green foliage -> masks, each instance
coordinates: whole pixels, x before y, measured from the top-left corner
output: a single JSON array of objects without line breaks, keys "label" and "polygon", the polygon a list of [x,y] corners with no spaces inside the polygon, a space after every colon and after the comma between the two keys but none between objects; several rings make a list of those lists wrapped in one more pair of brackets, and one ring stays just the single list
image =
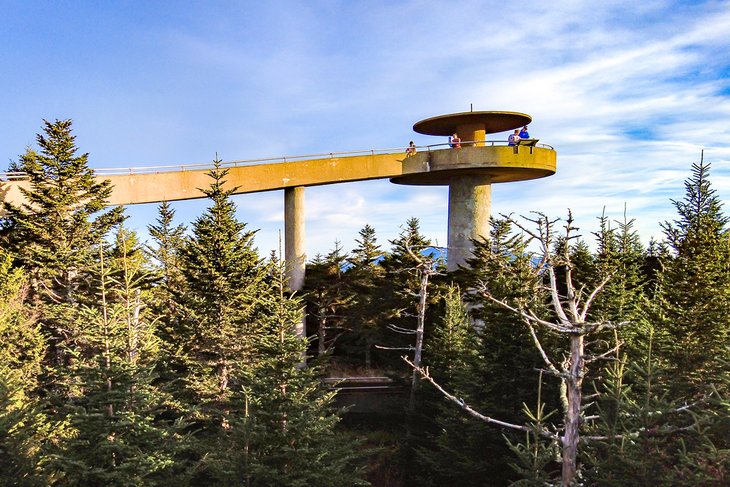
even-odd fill
[{"label": "green foliage", "polygon": [[[409,218],[398,237],[391,241],[392,249],[380,262],[385,272],[383,292],[386,312],[383,318],[389,327],[405,331],[400,333],[392,332],[382,334],[382,341],[379,345],[399,348],[415,346],[415,336],[418,320],[420,301],[419,296],[425,272],[431,274],[444,268],[444,262],[433,253],[430,240],[421,234],[418,218]],[[427,309],[438,301],[439,293],[436,285],[429,283],[425,304]],[[402,362],[394,352],[388,364],[393,370],[403,369]],[[426,324],[431,321],[430,315],[425,317]],[[413,331],[409,334],[406,330]]]},{"label": "green foliage", "polygon": [[730,372],[725,364],[718,361],[730,343],[730,278],[730,235],[727,229],[728,218],[721,211],[721,203],[709,182],[709,165],[701,162],[692,166],[692,175],[685,183],[686,194],[683,200],[673,201],[679,216],[674,222],[664,224],[667,241],[674,255],[664,261],[664,267],[659,276],[660,297],[655,318],[662,323],[663,334],[660,343],[676,392],[691,395],[703,394],[708,383],[718,383],[720,377]]},{"label": "green foliage", "polygon": [[12,258],[7,252],[0,250],[0,479],[0,485],[35,486],[44,485],[46,481],[37,468],[44,443],[53,437],[50,423],[42,412],[42,404],[39,398],[39,377],[41,373],[45,342],[39,326],[24,301],[27,290],[27,280],[22,270],[11,268]]},{"label": "green foliage", "polygon": [[4,231],[18,263],[24,267],[30,278],[31,295],[41,315],[40,321],[50,341],[49,355],[57,364],[67,360],[63,350],[72,345],[80,331],[69,326],[73,321],[74,307],[85,294],[84,286],[89,267],[93,265],[93,247],[113,226],[122,220],[122,211],[120,207],[102,213],[105,202],[112,190],[110,181],[98,182],[88,164],[88,154],[77,155],[70,119],[52,122],[44,121],[44,133],[36,136],[40,151],[29,149],[21,157],[17,169],[27,173],[30,189],[21,189],[27,202],[18,207],[5,203],[7,213]]},{"label": "green foliage", "polygon": [[[259,330],[258,319],[263,315],[259,297],[266,292],[266,269],[253,246],[254,232],[246,230],[245,225],[235,219],[235,206],[230,200],[233,189],[224,189],[227,170],[221,170],[217,159],[215,169],[209,173],[212,183],[205,193],[211,201],[211,207],[193,223],[192,235],[186,242],[181,255],[181,267],[185,282],[180,304],[182,308],[184,327],[182,336],[178,337],[185,351],[189,369],[192,374],[188,382],[203,410],[209,407],[218,412],[225,409],[232,388],[238,387],[235,382],[229,384],[229,380],[236,377],[239,364],[246,363],[255,353],[256,344],[255,337]],[[209,421],[219,422],[223,419],[210,417]]]},{"label": "green foliage", "polygon": [[347,284],[345,276],[345,267],[347,260],[347,255],[342,252],[342,248],[339,241],[336,241],[334,249],[324,257],[318,255],[308,264],[305,286],[305,294],[309,311],[308,316],[313,319],[307,321],[313,325],[307,328],[316,330],[318,355],[323,355],[331,349],[339,337],[349,329],[349,324],[346,320],[343,312],[351,303],[355,297]]},{"label": "green foliage", "polygon": [[149,315],[145,300],[148,296],[145,286],[147,274],[141,248],[137,245],[135,235],[120,227],[115,246],[108,251],[103,244],[98,246],[99,255],[94,288],[97,298],[94,304],[83,306],[78,315],[80,335],[77,341],[78,346],[65,351],[71,359],[69,365],[61,368],[57,373],[66,386],[63,397],[56,398],[61,405],[60,411],[70,428],[69,434],[49,452],[45,466],[56,478],[54,485],[168,485],[175,463],[175,454],[183,440],[179,425],[167,417],[178,408],[156,382],[155,366],[160,353],[153,317]]},{"label": "green foliage", "polygon": [[374,347],[376,343],[383,343],[382,337],[384,330],[383,317],[386,312],[384,304],[385,300],[384,287],[385,271],[378,261],[382,258],[383,252],[378,244],[374,228],[368,225],[359,231],[360,238],[355,240],[357,244],[347,261],[350,265],[346,272],[348,286],[354,297],[347,308],[347,313],[350,318],[352,332],[343,338],[344,343],[340,347],[350,357],[360,358],[366,369],[370,369],[374,364]]},{"label": "green foliage", "polygon": [[[177,303],[182,292],[184,280],[181,268],[181,255],[184,244],[185,227],[181,225],[174,225],[174,211],[167,202],[163,202],[158,209],[158,216],[154,225],[148,225],[148,231],[155,244],[146,246],[147,254],[156,265],[157,277],[156,285],[152,289],[151,305],[156,315],[160,317],[160,322],[158,326],[159,334],[164,346],[169,347],[176,341],[178,336],[184,331],[181,324],[181,311]],[[169,354],[175,354],[174,350],[170,350]]]},{"label": "green foliage", "polygon": [[[473,485],[488,476],[489,441],[484,439],[498,437],[499,433],[489,426],[467,416],[452,404],[446,402],[428,387],[421,393],[422,420],[429,426],[417,444],[415,461],[419,467],[414,469],[415,484],[427,486],[448,485]],[[444,296],[444,311],[427,340],[424,357],[435,379],[440,383],[448,386],[451,392],[469,402],[480,401],[482,384],[474,380],[484,361],[480,354],[478,333],[472,325],[458,286],[450,285]]]},{"label": "green foliage", "polygon": [[514,487],[521,487],[550,485],[556,473],[551,471],[560,455],[558,445],[554,440],[546,440],[541,434],[550,426],[548,420],[556,411],[546,412],[546,405],[542,400],[542,373],[537,391],[537,400],[535,409],[531,410],[525,403],[523,409],[530,431],[526,432],[524,442],[513,442],[505,435],[505,439],[518,461],[509,464],[518,475],[520,479],[510,484]]},{"label": "green foliage", "polygon": [[25,267],[35,281],[34,288],[48,299],[70,301],[83,271],[89,263],[91,247],[115,224],[122,220],[120,207],[93,217],[102,210],[112,190],[110,181],[98,182],[88,164],[88,154],[78,155],[70,120],[57,120],[53,122],[44,121],[44,135],[38,134],[37,141],[40,151],[29,149],[21,156],[18,169],[27,173],[30,189],[20,189],[28,202],[18,207],[5,203],[11,232],[10,237],[11,246],[17,253],[17,258]]},{"label": "green foliage", "polygon": [[355,442],[345,434],[334,432],[339,418],[332,410],[333,392],[325,389],[319,378],[320,370],[316,367],[302,367],[301,362],[307,348],[307,342],[296,336],[292,331],[301,320],[303,303],[298,297],[286,295],[284,266],[274,261],[271,267],[271,292],[264,295],[262,304],[266,310],[258,341],[257,357],[245,373],[245,384],[238,393],[244,406],[242,415],[238,415],[231,424],[232,439],[225,457],[229,458],[228,474],[219,479],[223,485],[237,484],[259,486],[286,486],[315,485],[319,486],[366,485],[361,480],[362,468],[358,466],[359,457],[354,450]]},{"label": "green foliage", "polygon": [[285,292],[284,266],[278,263],[264,264],[253,246],[253,234],[235,219],[235,207],[230,200],[232,189],[225,189],[225,172],[215,160],[216,168],[209,173],[212,183],[206,194],[213,204],[193,225],[191,238],[186,239],[180,257],[183,280],[179,303],[183,314],[179,349],[184,352],[182,373],[188,392],[186,399],[195,405],[192,419],[195,430],[193,447],[186,455],[192,467],[190,481],[193,485],[297,486],[302,485],[359,485],[359,472],[350,442],[333,434],[339,419],[331,410],[332,394],[322,388],[316,367],[302,367],[308,342],[297,337],[293,329],[301,323],[303,302]]},{"label": "green foliage", "polygon": [[[521,405],[531,400],[538,385],[539,375],[534,371],[543,365],[535,351],[529,332],[519,318],[492,302],[483,299],[474,292],[485,285],[496,296],[514,303],[538,301],[539,295],[524,241],[520,236],[512,234],[509,222],[505,220],[492,220],[491,239],[474,241],[474,257],[467,262],[468,266],[453,274],[465,291],[462,298],[453,288],[445,294],[444,320],[437,321],[427,342],[425,361],[433,377],[442,385],[476,409],[503,420],[519,423],[524,422],[524,412]],[[515,445],[519,437],[469,417],[432,392],[425,392],[424,416],[431,418],[424,427],[428,433],[425,440],[420,442],[418,460],[420,467],[419,483],[426,485],[464,484],[506,485],[516,476],[504,467],[514,460],[514,454],[502,436],[504,432]]]}]

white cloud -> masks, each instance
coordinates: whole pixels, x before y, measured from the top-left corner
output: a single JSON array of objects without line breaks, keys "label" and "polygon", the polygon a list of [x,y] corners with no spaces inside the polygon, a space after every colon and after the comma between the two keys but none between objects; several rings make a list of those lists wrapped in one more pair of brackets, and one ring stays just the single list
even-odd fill
[{"label": "white cloud", "polygon": [[[537,208],[558,217],[572,207],[580,225],[591,228],[604,206],[613,218],[622,217],[624,204],[645,239],[662,235],[657,223],[674,218],[670,198],[682,198],[684,181],[705,146],[705,159],[712,164],[712,182],[722,200],[730,200],[730,35],[730,1],[690,3],[655,1],[569,2],[526,1],[516,5],[487,1],[367,3],[286,2],[197,7],[173,24],[163,23],[147,11],[146,38],[155,40],[155,50],[140,43],[131,56],[149,60],[149,65],[132,64],[138,72],[151,74],[120,82],[117,74],[96,73],[99,83],[82,83],[71,99],[78,104],[80,139],[90,144],[94,165],[205,162],[217,152],[227,160],[405,145],[410,138],[423,145],[444,140],[413,134],[410,128],[420,118],[468,109],[521,111],[532,115],[531,133],[558,150],[558,174],[541,180],[494,186],[494,212],[525,212]],[[424,233],[445,243],[447,189],[397,186],[383,180],[306,189],[307,252],[326,252],[338,238],[349,248],[366,222],[377,227],[382,245],[396,236],[408,216],[420,217]],[[14,159],[33,135],[18,139],[15,121],[27,116],[28,107],[54,106],[56,95],[29,90],[23,79],[42,79],[43,71],[29,66],[24,77],[3,79],[5,91],[19,94],[16,107],[0,124],[0,147],[7,148],[1,157]],[[262,250],[276,248],[283,223],[283,194],[279,192],[236,197],[239,217],[260,230],[256,240]],[[68,47],[67,65],[78,72],[96,71],[79,49],[94,49],[94,38]],[[189,221],[203,209],[201,202],[180,203],[179,218]],[[138,208],[129,224],[141,229],[151,221],[148,209]],[[31,37],[14,39],[16,47],[31,43]],[[32,48],[17,53],[33,59]],[[37,112],[36,119],[55,115]]]}]

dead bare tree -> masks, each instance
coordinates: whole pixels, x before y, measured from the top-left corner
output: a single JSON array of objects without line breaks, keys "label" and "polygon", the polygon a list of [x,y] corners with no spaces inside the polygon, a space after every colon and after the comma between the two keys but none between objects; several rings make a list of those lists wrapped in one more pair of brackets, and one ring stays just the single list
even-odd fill
[{"label": "dead bare tree", "polygon": [[[576,480],[578,471],[577,457],[579,444],[581,440],[581,425],[583,421],[583,382],[591,362],[609,358],[616,348],[611,349],[594,356],[585,356],[585,337],[605,330],[619,328],[627,323],[596,322],[589,319],[589,311],[593,302],[612,276],[608,275],[592,289],[576,288],[573,276],[574,267],[570,255],[570,243],[578,237],[570,211],[563,227],[562,241],[558,244],[555,227],[558,220],[551,220],[543,213],[535,213],[535,217],[522,217],[529,225],[507,216],[510,223],[525,233],[538,249],[535,256],[537,262],[533,270],[535,279],[539,280],[549,299],[552,319],[541,318],[527,303],[509,303],[493,295],[483,282],[476,291],[485,298],[517,314],[529,329],[531,337],[545,364],[548,372],[562,381],[560,391],[563,416],[562,431],[560,435],[560,444],[562,456],[562,485],[573,485]],[[567,337],[569,342],[568,352],[559,363],[549,357],[541,343],[535,328],[541,327]],[[562,287],[558,280],[558,269],[562,269],[563,277]]]},{"label": "dead bare tree", "polygon": [[[551,220],[543,213],[535,213],[533,217],[524,217],[519,221],[510,216],[506,217],[509,222],[524,233],[537,248],[532,258],[532,278],[539,283],[538,289],[545,291],[531,301],[509,302],[494,295],[485,282],[479,282],[473,291],[486,299],[516,314],[528,328],[533,342],[545,364],[545,372],[561,380],[560,395],[563,417],[562,425],[554,432],[546,430],[537,431],[539,435],[559,443],[562,457],[561,485],[568,486],[576,484],[578,471],[577,457],[581,436],[581,424],[587,419],[583,415],[583,382],[590,363],[599,360],[610,359],[617,348],[613,348],[591,356],[585,354],[586,336],[623,326],[625,322],[596,322],[589,319],[589,311],[594,301],[612,276],[608,276],[591,289],[575,286],[573,275],[574,268],[570,255],[570,243],[578,237],[570,212],[563,228],[562,236],[554,230],[559,219]],[[530,430],[527,426],[509,423],[486,416],[476,411],[462,400],[449,393],[432,379],[427,369],[403,357],[418,374],[437,388],[446,398],[455,403],[472,416],[499,426],[524,431]],[[542,344],[537,332],[540,327],[567,337],[569,341],[568,353],[558,361],[549,356]],[[546,299],[550,302],[550,318],[542,317],[536,309]],[[562,271],[562,284],[559,280],[558,268]]]},{"label": "dead bare tree", "polygon": [[413,361],[408,363],[413,367],[409,400],[409,411],[413,412],[415,408],[415,396],[418,384],[419,376],[418,368],[421,364],[424,338],[425,321],[430,279],[440,273],[438,269],[438,259],[431,254],[425,254],[420,251],[425,249],[413,248],[408,238],[403,245],[406,252],[414,262],[413,266],[402,271],[415,274],[419,280],[418,292],[416,296],[416,313],[410,316],[416,317],[416,329],[411,329],[389,324],[387,329],[400,334],[411,335],[415,337],[414,345],[410,345],[406,347],[393,347],[377,346],[377,348],[389,350],[404,350],[413,352]]}]

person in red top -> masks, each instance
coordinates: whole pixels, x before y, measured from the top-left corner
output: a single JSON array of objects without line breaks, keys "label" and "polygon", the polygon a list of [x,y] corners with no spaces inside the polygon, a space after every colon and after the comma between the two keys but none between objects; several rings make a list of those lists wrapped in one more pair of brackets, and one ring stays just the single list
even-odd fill
[{"label": "person in red top", "polygon": [[450,139],[450,144],[451,148],[461,148],[461,144],[460,146],[461,141],[457,133],[454,133],[452,137]]}]

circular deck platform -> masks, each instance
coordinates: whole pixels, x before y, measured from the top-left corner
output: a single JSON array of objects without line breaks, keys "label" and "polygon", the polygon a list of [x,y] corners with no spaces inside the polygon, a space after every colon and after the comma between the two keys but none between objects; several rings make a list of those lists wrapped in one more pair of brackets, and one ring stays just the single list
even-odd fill
[{"label": "circular deck platform", "polygon": [[470,130],[476,127],[488,134],[502,132],[515,129],[529,124],[532,120],[530,116],[519,112],[497,111],[466,112],[442,115],[425,119],[414,124],[413,128],[415,132],[427,135],[448,136],[460,131],[467,126]]},{"label": "circular deck platform", "polygon": [[553,175],[556,171],[556,152],[550,147],[506,146],[464,147],[457,149],[447,149],[417,153],[404,161],[404,174],[390,179],[392,183],[408,185],[449,185],[454,177],[477,175],[485,176],[490,183],[500,183],[536,179]]}]

